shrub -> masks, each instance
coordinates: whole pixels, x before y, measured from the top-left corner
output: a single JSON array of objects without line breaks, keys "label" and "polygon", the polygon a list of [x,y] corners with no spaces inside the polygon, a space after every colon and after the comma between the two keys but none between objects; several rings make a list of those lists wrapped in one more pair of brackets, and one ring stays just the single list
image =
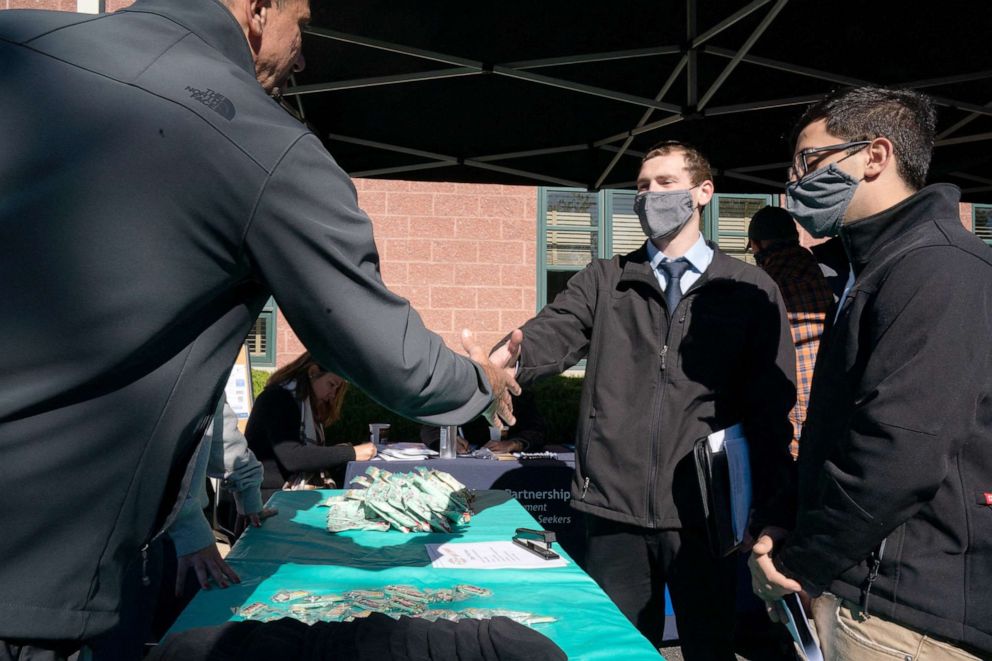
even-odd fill
[{"label": "shrub", "polygon": [[271,375],[271,372],[256,369],[252,369],[252,379],[253,397],[257,397],[263,390],[268,379]]}]

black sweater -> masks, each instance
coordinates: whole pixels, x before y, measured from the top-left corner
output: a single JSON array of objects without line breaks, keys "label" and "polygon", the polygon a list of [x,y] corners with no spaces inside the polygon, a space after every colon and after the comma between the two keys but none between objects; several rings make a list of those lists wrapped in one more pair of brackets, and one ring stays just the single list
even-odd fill
[{"label": "black sweater", "polygon": [[349,445],[338,445],[322,446],[304,443],[301,432],[301,406],[291,392],[281,387],[268,387],[256,398],[245,432],[249,447],[266,469],[262,486],[264,498],[279,489],[294,474],[302,472],[317,472],[335,469],[356,458],[354,448]]}]

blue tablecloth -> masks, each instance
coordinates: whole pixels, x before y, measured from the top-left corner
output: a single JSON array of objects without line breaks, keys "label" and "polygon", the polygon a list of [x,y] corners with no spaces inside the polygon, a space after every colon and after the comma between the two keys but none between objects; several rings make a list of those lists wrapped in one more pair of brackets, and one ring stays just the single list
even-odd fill
[{"label": "blue tablecloth", "polygon": [[510,539],[516,527],[536,527],[532,516],[504,492],[488,491],[478,493],[477,514],[470,525],[453,534],[352,531],[334,534],[325,531],[326,510],[316,505],[334,491],[276,492],[269,505],[279,509],[279,515],[266,521],[262,528],[247,530],[228,556],[228,561],[242,578],[242,583],[223,590],[200,591],[173,626],[169,633],[238,619],[231,609],[254,602],[268,602],[275,592],[285,589],[304,589],[316,592],[341,592],[353,589],[376,589],[391,584],[407,584],[431,590],[466,582],[492,590],[493,596],[459,603],[459,607],[500,608],[553,616],[558,621],[533,627],[556,642],[571,659],[659,659],[651,644],[639,634],[600,589],[574,562],[563,568],[528,570],[441,570],[431,567],[424,544],[451,541],[489,541]]}]

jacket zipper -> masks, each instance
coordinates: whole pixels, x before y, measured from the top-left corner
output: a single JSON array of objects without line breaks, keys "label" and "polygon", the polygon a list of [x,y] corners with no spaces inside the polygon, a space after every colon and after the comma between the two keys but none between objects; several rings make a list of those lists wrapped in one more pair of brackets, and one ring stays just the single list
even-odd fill
[{"label": "jacket zipper", "polygon": [[151,585],[151,581],[148,575],[147,569],[148,563],[148,555],[149,543],[146,543],[140,550],[142,562],[141,582],[144,587],[147,587]]},{"label": "jacket zipper", "polygon": [[670,312],[668,326],[666,334],[665,343],[659,352],[661,364],[659,373],[660,383],[658,400],[654,411],[650,430],[651,436],[651,464],[650,481],[648,487],[648,518],[649,524],[653,524],[655,517],[655,508],[658,466],[658,449],[656,440],[657,436],[658,417],[664,402],[667,382],[667,355],[669,351],[669,342],[676,318],[675,313],[685,300],[684,296],[675,309]]},{"label": "jacket zipper", "polygon": [[877,578],[886,541],[884,538],[875,551],[872,551],[868,558],[869,566],[869,571],[865,586],[862,592],[861,607],[862,613],[866,619],[870,617],[868,606],[871,588]]},{"label": "jacket zipper", "polygon": [[587,492],[589,487],[590,481],[590,477],[584,477],[583,485],[580,497],[580,501],[584,501]]}]

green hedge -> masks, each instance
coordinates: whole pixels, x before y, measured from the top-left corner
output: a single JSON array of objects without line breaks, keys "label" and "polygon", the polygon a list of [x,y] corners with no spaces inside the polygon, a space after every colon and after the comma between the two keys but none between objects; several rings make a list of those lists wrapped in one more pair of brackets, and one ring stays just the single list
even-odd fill
[{"label": "green hedge", "polygon": [[[343,418],[327,431],[327,440],[331,442],[359,442],[368,438],[368,424],[373,421],[391,424],[390,435],[391,440],[418,440],[420,424],[396,414],[374,402],[359,389],[352,387],[347,393],[343,409]],[[569,444],[574,442],[582,378],[557,376],[541,381],[532,388],[540,410],[548,423],[548,444]],[[254,391],[257,396],[263,388],[270,373],[253,369],[252,376]]]},{"label": "green hedge", "polygon": [[272,372],[256,369],[252,369],[252,379],[253,395],[256,397],[262,392],[268,379]]}]

